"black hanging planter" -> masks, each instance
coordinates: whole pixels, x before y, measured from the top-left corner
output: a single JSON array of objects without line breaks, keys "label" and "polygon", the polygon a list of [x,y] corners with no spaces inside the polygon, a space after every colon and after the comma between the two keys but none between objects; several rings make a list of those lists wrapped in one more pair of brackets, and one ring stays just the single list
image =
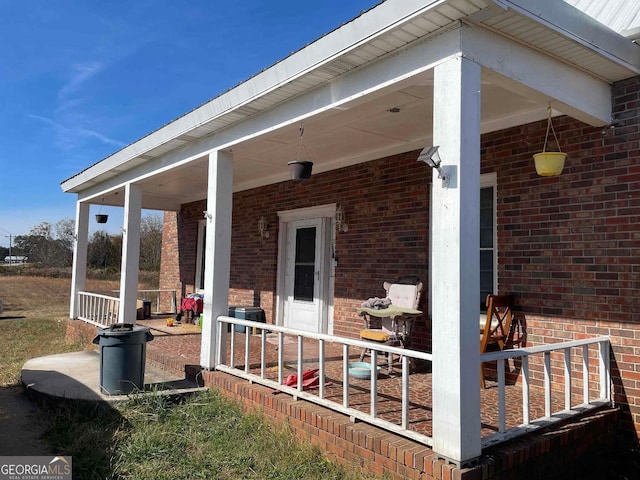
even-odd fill
[{"label": "black hanging planter", "polygon": [[288,163],[291,179],[295,181],[302,181],[310,178],[312,170],[313,163],[309,161],[293,161]]},{"label": "black hanging planter", "polygon": [[96,219],[96,222],[100,224],[104,224],[107,223],[108,217],[108,215],[106,214],[97,214],[95,215]]}]

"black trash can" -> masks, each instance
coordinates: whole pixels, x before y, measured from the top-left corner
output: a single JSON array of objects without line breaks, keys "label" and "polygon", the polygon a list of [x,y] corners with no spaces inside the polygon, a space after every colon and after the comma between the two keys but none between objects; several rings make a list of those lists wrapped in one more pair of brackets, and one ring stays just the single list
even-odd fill
[{"label": "black trash can", "polygon": [[136,389],[140,390],[144,389],[144,378],[146,358],[146,343],[154,339],[148,327],[139,326],[127,323],[117,323],[107,328],[99,330],[92,343],[100,346],[100,384],[102,393],[113,395],[127,394]]},{"label": "black trash can", "polygon": [[[265,313],[263,309],[259,307],[245,306],[233,306],[229,308],[229,316],[235,318],[257,322],[266,323],[266,317]],[[241,325],[235,325],[235,331],[243,333],[246,331],[246,327]],[[229,328],[231,327],[229,324]],[[254,334],[257,332],[253,332]]]}]

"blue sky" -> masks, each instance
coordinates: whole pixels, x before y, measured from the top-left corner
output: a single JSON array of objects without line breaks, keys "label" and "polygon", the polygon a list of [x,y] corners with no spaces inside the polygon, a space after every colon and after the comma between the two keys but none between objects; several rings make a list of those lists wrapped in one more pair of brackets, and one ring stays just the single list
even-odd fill
[{"label": "blue sky", "polygon": [[[0,0],[0,246],[9,246],[9,235],[27,234],[37,224],[75,218],[75,195],[62,193],[60,182],[241,82],[378,3],[374,0],[321,0],[314,2],[235,0],[148,0],[120,1],[35,0],[30,2]],[[118,231],[122,221],[120,209],[110,208],[108,230]],[[99,228],[92,220],[91,232]]]}]

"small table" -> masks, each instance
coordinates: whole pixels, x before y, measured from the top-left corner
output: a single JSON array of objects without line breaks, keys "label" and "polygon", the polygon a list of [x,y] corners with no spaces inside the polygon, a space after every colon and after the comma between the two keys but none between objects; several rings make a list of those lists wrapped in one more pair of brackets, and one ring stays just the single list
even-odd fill
[{"label": "small table", "polygon": [[[382,340],[377,340],[374,338],[364,338],[370,340],[387,345],[398,345],[402,348],[407,348],[410,344],[410,334],[413,322],[422,315],[422,311],[416,309],[401,307],[395,305],[391,305],[387,308],[381,309],[365,308],[361,307],[356,309],[357,314],[363,317],[365,325],[364,331],[371,331],[372,317],[381,319],[386,318],[391,319],[391,328],[386,339]],[[390,375],[392,372],[392,359],[390,354],[388,357],[388,369]],[[363,349],[361,354],[360,361],[363,359],[367,349]],[[386,331],[381,329],[381,333]],[[370,336],[375,338],[375,335]]]}]

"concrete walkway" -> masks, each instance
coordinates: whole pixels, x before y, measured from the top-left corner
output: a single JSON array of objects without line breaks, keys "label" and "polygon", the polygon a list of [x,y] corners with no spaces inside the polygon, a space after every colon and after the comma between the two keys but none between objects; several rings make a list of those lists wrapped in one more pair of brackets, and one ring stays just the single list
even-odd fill
[{"label": "concrete walkway", "polygon": [[[128,395],[107,395],[101,391],[100,380],[100,352],[91,350],[46,356],[33,359],[26,362],[22,368],[21,377],[22,382],[29,394],[39,394],[50,397],[67,399],[112,402],[127,400]],[[166,370],[160,368],[151,363],[147,362],[145,368],[145,391],[157,391],[162,394],[171,395],[185,394],[204,389],[195,383]]]}]

